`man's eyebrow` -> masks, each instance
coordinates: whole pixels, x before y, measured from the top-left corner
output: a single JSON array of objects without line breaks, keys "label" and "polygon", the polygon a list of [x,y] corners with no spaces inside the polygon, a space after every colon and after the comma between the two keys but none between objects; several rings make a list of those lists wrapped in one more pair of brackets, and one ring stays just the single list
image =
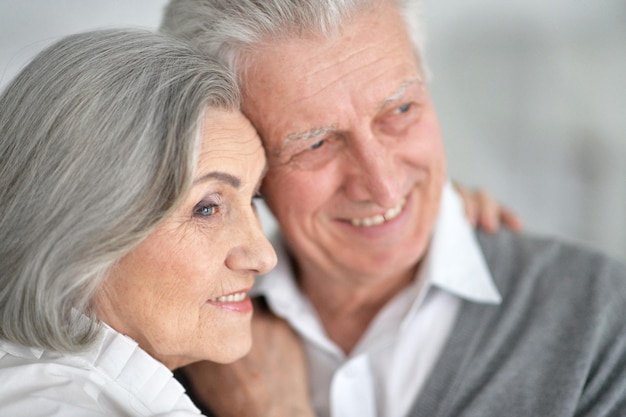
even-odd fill
[{"label": "man's eyebrow", "polygon": [[398,89],[385,99],[380,106],[380,110],[386,107],[386,106],[402,97],[410,86],[414,84],[421,84],[423,80],[419,77],[415,77],[407,80],[402,83]]},{"label": "man's eyebrow", "polygon": [[241,180],[238,178],[228,173],[217,171],[213,171],[193,180],[193,185],[213,179],[223,182],[237,189],[241,187]]},{"label": "man's eyebrow", "polygon": [[337,128],[333,126],[327,126],[325,127],[319,127],[315,128],[302,132],[297,132],[288,134],[285,139],[285,145],[292,142],[296,142],[313,138],[325,135],[335,130]]},{"label": "man's eyebrow", "polygon": [[300,132],[295,132],[287,134],[284,141],[280,147],[280,149],[275,150],[271,152],[274,157],[279,157],[285,149],[290,147],[292,144],[300,142],[314,138],[324,136],[336,130],[336,126],[327,126],[323,127],[319,127],[310,129],[306,131]]}]

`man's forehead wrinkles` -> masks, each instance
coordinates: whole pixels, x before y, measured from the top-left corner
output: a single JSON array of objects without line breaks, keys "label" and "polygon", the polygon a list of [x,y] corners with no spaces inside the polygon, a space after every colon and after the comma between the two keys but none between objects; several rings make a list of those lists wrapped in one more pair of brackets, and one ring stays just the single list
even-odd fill
[{"label": "man's forehead wrinkles", "polygon": [[[328,71],[335,72],[338,66],[342,66],[356,58],[357,62],[362,60],[357,57],[362,55],[372,48],[369,46],[365,46],[358,49],[352,49],[345,53],[338,58],[331,59],[327,59],[326,53],[332,53],[332,51],[320,51],[319,55],[312,55],[308,61],[315,61],[315,64],[311,62],[311,66],[315,68],[312,72],[302,75],[297,81],[307,81],[311,76],[315,76],[319,74],[322,74]],[[351,72],[353,69],[348,68],[348,72]],[[358,67],[363,66],[362,65],[355,65]],[[299,49],[303,48],[299,45]]]},{"label": "man's forehead wrinkles", "polygon": [[[311,99],[338,85],[350,85],[356,74],[362,73],[370,68],[380,70],[381,64],[389,58],[386,55],[382,56],[378,53],[370,53],[371,51],[375,52],[378,48],[375,46],[368,45],[357,50],[353,50],[339,58],[328,59],[324,58],[318,65],[312,65],[312,70],[304,72],[296,78],[295,83],[301,86],[309,86],[310,88],[297,90],[297,93],[292,98],[293,104]],[[376,74],[370,74],[370,77],[376,77]],[[293,89],[287,89],[287,91],[293,91]]]}]

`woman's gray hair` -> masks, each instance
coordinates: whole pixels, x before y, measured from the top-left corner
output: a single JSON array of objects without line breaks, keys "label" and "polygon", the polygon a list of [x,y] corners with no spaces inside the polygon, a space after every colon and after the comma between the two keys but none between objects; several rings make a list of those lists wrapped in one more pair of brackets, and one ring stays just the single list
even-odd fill
[{"label": "woman's gray hair", "polygon": [[407,29],[417,55],[420,56],[423,49],[423,33],[420,17],[418,0],[170,0],[165,10],[160,30],[190,42],[208,56],[215,56],[223,62],[234,72],[241,76],[246,67],[246,53],[265,43],[283,40],[309,33],[330,37],[338,33],[344,25],[360,13],[369,10],[377,4],[391,2],[397,6],[407,25]]},{"label": "woman's gray hair", "polygon": [[79,311],[94,319],[91,303],[109,268],[145,238],[180,202],[191,184],[199,150],[201,125],[209,109],[237,110],[241,101],[234,77],[224,66],[194,51],[189,45],[161,34],[132,30],[107,30],[68,36],[41,53],[7,86],[0,99],[0,337],[25,345],[72,352],[80,350],[92,344],[101,326],[96,320],[84,320]]}]

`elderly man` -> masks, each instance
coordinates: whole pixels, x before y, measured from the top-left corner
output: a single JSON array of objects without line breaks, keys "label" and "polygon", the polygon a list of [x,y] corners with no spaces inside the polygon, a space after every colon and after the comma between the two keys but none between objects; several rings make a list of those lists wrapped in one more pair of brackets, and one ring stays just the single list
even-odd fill
[{"label": "elderly man", "polygon": [[[474,231],[465,221],[459,199],[448,183],[442,142],[421,59],[420,29],[413,2],[397,0],[258,0],[173,0],[167,8],[162,29],[186,39],[226,62],[238,74],[243,90],[243,110],[257,128],[266,148],[269,166],[263,189],[267,203],[282,229],[275,239],[281,261],[277,269],[260,280],[258,288],[273,313],[285,319],[303,341],[313,410],[316,416],[355,416],[626,416],[626,271],[623,265],[587,251],[550,240],[500,231],[494,235]],[[296,377],[289,379],[285,374],[301,375],[296,354],[274,342],[268,329],[255,348],[275,358],[273,364],[289,363],[264,384],[255,386],[264,367],[238,367],[239,384],[205,396],[204,386],[228,385],[229,378],[216,385],[210,378],[227,375],[204,363],[186,370],[196,393],[219,415],[280,415],[277,410],[307,399]],[[300,415],[312,415],[301,402]],[[273,388],[281,383],[292,391]]]}]

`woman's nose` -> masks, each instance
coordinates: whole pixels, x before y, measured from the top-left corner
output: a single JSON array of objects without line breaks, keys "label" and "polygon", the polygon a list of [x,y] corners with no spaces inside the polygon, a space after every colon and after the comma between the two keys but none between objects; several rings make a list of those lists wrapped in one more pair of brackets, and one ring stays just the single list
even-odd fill
[{"label": "woman's nose", "polygon": [[231,270],[246,271],[250,272],[256,275],[264,274],[273,269],[277,262],[277,256],[271,244],[262,230],[260,222],[255,212],[252,212],[246,216],[246,221],[241,225],[233,236],[237,243],[230,250],[226,260],[226,264]]}]

